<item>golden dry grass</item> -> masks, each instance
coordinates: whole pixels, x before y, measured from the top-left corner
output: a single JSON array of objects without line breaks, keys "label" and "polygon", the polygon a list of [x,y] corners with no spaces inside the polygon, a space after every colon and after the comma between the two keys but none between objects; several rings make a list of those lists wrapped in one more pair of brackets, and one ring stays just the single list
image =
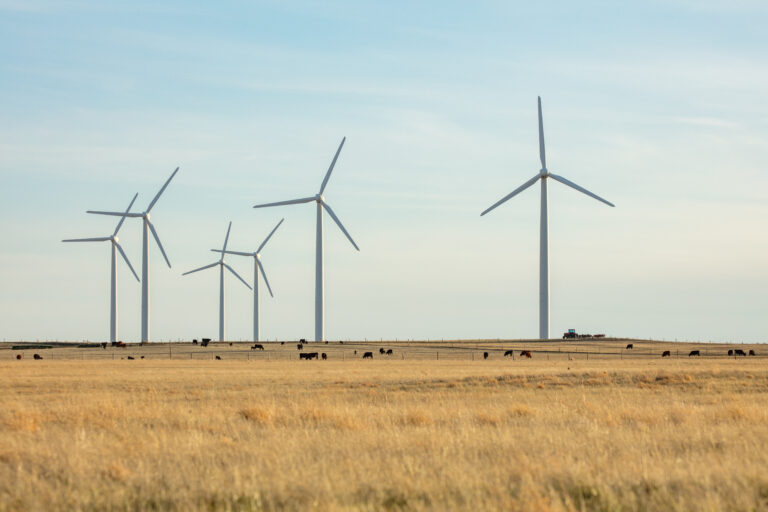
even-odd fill
[{"label": "golden dry grass", "polygon": [[763,359],[674,360],[494,360],[255,361],[161,360],[127,361],[0,361],[0,510],[759,510],[768,509],[768,369]]}]

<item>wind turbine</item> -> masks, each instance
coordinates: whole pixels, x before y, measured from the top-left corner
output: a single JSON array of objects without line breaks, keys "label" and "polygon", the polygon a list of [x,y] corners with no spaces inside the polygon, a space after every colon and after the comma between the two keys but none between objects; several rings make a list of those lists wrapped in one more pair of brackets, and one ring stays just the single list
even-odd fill
[{"label": "wind turbine", "polygon": [[257,205],[253,208],[257,208],[313,202],[317,202],[316,211],[316,257],[315,322],[315,341],[324,341],[324,306],[323,283],[323,219],[322,212],[324,208],[358,252],[360,250],[339,219],[325,200],[323,194],[346,138],[344,137],[341,142],[326,174],[322,182],[319,192],[314,196],[291,200]]},{"label": "wind turbine", "polygon": [[612,207],[614,204],[562,177],[549,172],[546,165],[544,137],[541,102],[542,98],[538,97],[538,115],[539,139],[541,168],[538,174],[510,193],[481,213],[481,217],[540,180],[541,184],[540,231],[540,262],[539,333],[539,339],[549,339],[549,266],[548,249],[547,178],[551,178]]},{"label": "wind turbine", "polygon": [[253,257],[254,261],[253,296],[253,341],[259,342],[259,321],[258,288],[258,275],[260,270],[270,294],[273,297],[272,291],[268,281],[260,259],[260,252],[285,219],[283,217],[261,244],[256,251],[252,253],[226,250],[226,246],[224,249],[212,249],[210,251],[222,253],[222,259],[224,254],[228,254]]},{"label": "wind turbine", "polygon": [[224,312],[224,268],[226,268],[236,276],[246,287],[251,288],[235,270],[226,263],[224,261],[224,255],[227,251],[226,250],[232,222],[230,221],[225,238],[224,245],[221,251],[221,258],[216,262],[184,273],[181,275],[187,275],[219,265],[220,269],[220,289],[219,312],[219,341],[224,341],[224,331],[225,327]]},{"label": "wind turbine", "polygon": [[179,168],[177,167],[154,198],[150,203],[145,211],[141,213],[130,213],[126,214],[118,212],[100,211],[87,211],[87,213],[105,215],[142,218],[143,222],[142,253],[142,306],[141,339],[142,343],[149,342],[149,266],[148,243],[148,231],[151,231],[154,238],[169,268],[172,267],[168,259],[155,228],[150,219],[150,212],[174,176],[178,173]]},{"label": "wind turbine", "polygon": [[117,235],[126,217],[138,195],[138,192],[133,198],[125,212],[122,216],[111,236],[104,237],[62,240],[62,242],[96,242],[111,241],[111,293],[110,316],[110,341],[113,342],[117,341],[117,292],[116,269],[116,249],[117,249],[138,282],[139,278],[132,266],[127,256],[119,243]]}]

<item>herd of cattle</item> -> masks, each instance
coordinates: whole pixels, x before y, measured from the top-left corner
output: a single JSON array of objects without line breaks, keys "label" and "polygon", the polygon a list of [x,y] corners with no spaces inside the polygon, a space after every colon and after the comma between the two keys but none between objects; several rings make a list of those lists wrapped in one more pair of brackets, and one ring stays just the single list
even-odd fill
[{"label": "herd of cattle", "polygon": [[[307,341],[303,339],[297,345],[300,360],[328,359],[328,355],[324,352],[302,352]],[[751,349],[746,352],[741,349],[730,349],[726,352],[729,357],[744,356],[757,356],[755,350]],[[533,353],[529,350],[519,350],[519,357],[531,359]],[[394,353],[392,349],[379,348],[380,355],[392,356]],[[697,357],[702,355],[700,349],[689,351],[688,357]],[[124,342],[120,341],[110,343],[113,347],[126,348],[127,346]],[[370,351],[365,351],[362,356],[363,359],[373,359],[374,352]],[[249,350],[259,350],[264,351],[265,347],[259,343],[255,343]],[[510,357],[514,358],[514,350],[510,349],[503,353],[503,357]],[[671,357],[672,354],[670,350],[664,350],[661,355],[662,358]],[[212,341],[207,338],[203,338],[200,345],[205,347]],[[34,353],[32,357],[36,360],[42,360],[43,358],[40,354]],[[626,345],[625,350],[634,350],[634,345],[630,343]],[[489,359],[489,351],[483,352],[483,359]],[[100,343],[101,349],[106,349],[108,344],[106,343]],[[16,358],[18,360],[22,359],[22,355],[17,353]],[[127,356],[127,360],[134,360],[136,357]],[[215,360],[222,360],[221,356],[216,355]],[[192,343],[197,346],[198,340],[194,339]],[[357,355],[358,351],[354,349],[354,354]],[[140,360],[146,357],[141,355]],[[338,342],[343,345],[343,340]],[[323,343],[327,344],[330,342],[326,341]],[[282,346],[286,342],[281,342]]]}]

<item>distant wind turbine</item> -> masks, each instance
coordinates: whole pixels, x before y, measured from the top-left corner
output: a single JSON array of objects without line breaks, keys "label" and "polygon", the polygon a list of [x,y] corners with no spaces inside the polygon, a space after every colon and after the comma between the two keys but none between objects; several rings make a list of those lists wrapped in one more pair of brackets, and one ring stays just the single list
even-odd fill
[{"label": "distant wind turbine", "polygon": [[541,102],[542,98],[538,97],[538,113],[539,139],[541,168],[539,173],[481,213],[481,217],[540,180],[541,184],[540,231],[540,258],[539,339],[549,339],[549,264],[548,251],[547,178],[551,178],[562,183],[595,199],[612,207],[615,205],[563,177],[550,173],[546,166],[543,124]]},{"label": "distant wind turbine", "polygon": [[226,250],[232,222],[230,221],[225,238],[225,240],[221,251],[221,258],[216,262],[184,273],[181,275],[187,275],[219,265],[220,269],[220,289],[219,312],[219,341],[224,341],[225,326],[224,307],[224,268],[228,269],[233,274],[247,287],[251,288],[247,283],[234,269],[224,262],[224,255],[227,251]]},{"label": "distant wind turbine", "polygon": [[254,261],[253,294],[253,341],[259,342],[259,296],[258,285],[259,281],[258,276],[260,270],[270,294],[273,298],[273,294],[263,267],[260,257],[260,252],[278,228],[283,223],[284,219],[281,219],[261,244],[256,251],[251,253],[247,252],[234,251],[223,249],[212,249],[210,251],[222,253],[222,259],[224,254],[236,255],[253,257]]},{"label": "distant wind turbine", "polygon": [[142,218],[143,222],[142,253],[142,307],[141,330],[141,339],[142,343],[149,342],[150,333],[149,322],[149,274],[148,235],[148,230],[150,230],[169,268],[172,267],[158,236],[155,228],[150,219],[150,212],[174,176],[178,173],[179,168],[177,167],[143,213],[134,213],[126,214],[118,212],[98,211],[88,211],[87,213],[103,215],[120,216]]},{"label": "distant wind turbine", "polygon": [[127,215],[134,203],[138,195],[138,192],[133,198],[125,212],[121,217],[114,231],[111,236],[104,237],[62,240],[62,242],[96,242],[111,241],[111,292],[110,315],[110,341],[113,342],[117,341],[117,291],[116,268],[116,250],[118,251],[133,274],[138,282],[139,278],[132,266],[127,256],[119,243],[117,235]]},{"label": "distant wind turbine", "polygon": [[291,200],[257,205],[253,208],[257,208],[313,202],[317,202],[316,213],[316,273],[315,306],[315,341],[324,341],[324,305],[323,282],[323,221],[322,210],[325,209],[344,234],[356,249],[360,250],[339,219],[325,200],[323,194],[345,141],[345,136],[341,142],[320,187],[319,193],[314,196]]}]

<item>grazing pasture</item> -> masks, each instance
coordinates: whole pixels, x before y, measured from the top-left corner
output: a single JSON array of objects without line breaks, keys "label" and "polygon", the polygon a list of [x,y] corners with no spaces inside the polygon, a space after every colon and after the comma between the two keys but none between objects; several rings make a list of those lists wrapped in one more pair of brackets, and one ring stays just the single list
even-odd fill
[{"label": "grazing pasture", "polygon": [[[390,342],[397,355],[364,362],[360,355],[368,345],[351,343],[323,345],[328,360],[300,361],[295,347],[269,343],[255,354],[248,344],[173,347],[170,360],[167,346],[46,350],[44,360],[16,359],[14,350],[0,350],[0,510],[147,509],[196,510],[414,509],[529,510],[768,510],[768,368],[764,357],[727,357],[727,346],[696,345],[702,356],[688,358],[692,345],[635,343],[630,355],[561,351],[566,343],[552,344],[553,353],[532,342],[498,344],[484,343],[410,349]],[[532,359],[516,357],[521,349],[532,352]],[[670,350],[671,357],[660,359],[661,350]],[[514,348],[515,359],[502,355]],[[614,345],[624,350],[626,340]]]}]

